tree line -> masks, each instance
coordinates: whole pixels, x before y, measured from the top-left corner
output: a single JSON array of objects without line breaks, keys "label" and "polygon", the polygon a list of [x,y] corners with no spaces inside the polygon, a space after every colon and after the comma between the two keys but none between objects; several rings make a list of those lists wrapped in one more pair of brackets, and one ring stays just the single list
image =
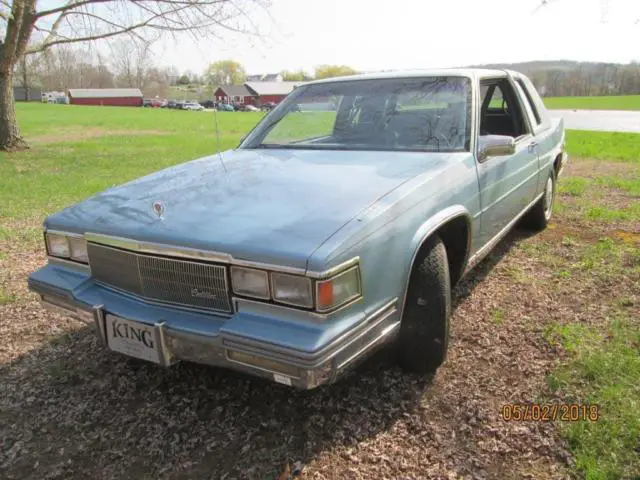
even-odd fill
[{"label": "tree line", "polygon": [[565,62],[554,62],[555,65],[547,65],[524,64],[511,66],[512,69],[519,71],[530,77],[532,81],[543,96],[552,97],[575,96],[620,95],[627,95],[640,94],[640,63],[634,62],[626,64]]},{"label": "tree line", "polygon": [[[14,86],[22,87],[27,92],[32,89],[40,89],[44,91],[65,91],[70,88],[140,88],[146,96],[167,98],[170,94],[169,87],[178,85],[189,86],[243,85],[247,78],[246,70],[239,62],[232,60],[223,60],[212,63],[200,74],[189,70],[181,72],[174,66],[158,66],[150,42],[119,40],[115,40],[100,52],[69,46],[62,46],[31,55],[24,55],[15,67]],[[316,78],[325,78],[358,73],[355,69],[341,65],[319,65],[311,75],[303,70],[279,72],[284,81],[306,81]]]}]

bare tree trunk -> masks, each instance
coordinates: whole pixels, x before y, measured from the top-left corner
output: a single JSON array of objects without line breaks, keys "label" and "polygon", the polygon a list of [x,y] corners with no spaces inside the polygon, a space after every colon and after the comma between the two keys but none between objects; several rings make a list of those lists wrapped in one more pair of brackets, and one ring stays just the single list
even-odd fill
[{"label": "bare tree trunk", "polygon": [[27,144],[21,136],[18,127],[15,111],[15,107],[12,83],[12,73],[7,74],[0,72],[0,150],[4,150],[8,151],[28,148]]},{"label": "bare tree trunk", "polygon": [[25,97],[25,101],[29,102],[30,98],[30,92],[28,74],[27,70],[27,66],[26,55],[23,55],[22,60],[22,73],[23,77],[22,80]]}]

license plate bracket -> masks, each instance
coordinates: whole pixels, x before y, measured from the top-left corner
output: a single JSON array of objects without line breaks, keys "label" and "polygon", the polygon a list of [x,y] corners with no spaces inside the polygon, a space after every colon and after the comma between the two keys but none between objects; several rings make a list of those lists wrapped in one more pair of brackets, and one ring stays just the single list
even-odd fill
[{"label": "license plate bracket", "polygon": [[150,325],[132,320],[127,319],[104,312],[101,316],[102,329],[101,333],[107,346],[111,350],[122,354],[154,363],[167,366],[171,364],[170,357],[165,347],[163,331],[163,323]]}]

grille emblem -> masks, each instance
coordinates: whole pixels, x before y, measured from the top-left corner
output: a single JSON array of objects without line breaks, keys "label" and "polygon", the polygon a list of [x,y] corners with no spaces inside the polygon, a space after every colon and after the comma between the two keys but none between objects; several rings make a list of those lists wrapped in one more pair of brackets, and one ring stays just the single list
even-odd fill
[{"label": "grille emblem", "polygon": [[163,217],[164,211],[164,207],[163,203],[159,201],[155,201],[152,205],[153,210],[156,215],[160,218],[162,219]]},{"label": "grille emblem", "polygon": [[216,299],[217,297],[215,294],[205,290],[201,290],[197,288],[192,288],[191,291],[191,295],[192,297],[201,298],[212,299]]}]

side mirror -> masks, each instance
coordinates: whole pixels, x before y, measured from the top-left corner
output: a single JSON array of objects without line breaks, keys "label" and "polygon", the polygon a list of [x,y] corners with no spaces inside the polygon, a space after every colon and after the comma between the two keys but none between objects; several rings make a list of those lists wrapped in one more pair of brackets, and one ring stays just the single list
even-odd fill
[{"label": "side mirror", "polygon": [[509,136],[495,135],[478,136],[478,158],[481,163],[491,157],[512,155],[515,154],[516,147],[514,138]]}]

